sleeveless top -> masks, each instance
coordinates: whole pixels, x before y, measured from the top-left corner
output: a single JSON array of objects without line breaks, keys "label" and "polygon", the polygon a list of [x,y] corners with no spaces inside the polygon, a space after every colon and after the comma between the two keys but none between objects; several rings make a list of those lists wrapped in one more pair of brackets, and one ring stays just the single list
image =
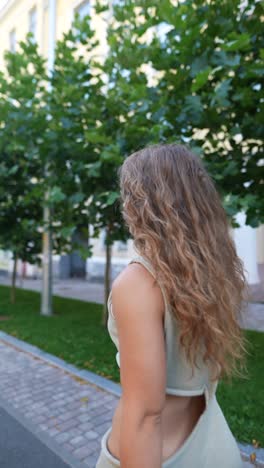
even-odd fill
[{"label": "sleeveless top", "polygon": [[[207,400],[214,395],[217,387],[218,381],[211,382],[210,377],[209,370],[206,364],[202,360],[201,356],[198,357],[197,362],[198,367],[194,368],[193,377],[191,365],[187,361],[183,352],[180,348],[178,339],[179,333],[179,327],[174,315],[171,311],[163,289],[159,283],[159,285],[163,296],[165,307],[164,326],[164,330],[166,358],[166,394],[188,396],[200,395],[205,393]],[[115,319],[112,312],[112,303],[111,299],[112,293],[111,289],[107,302],[108,310],[108,319],[107,326],[109,334],[117,349],[116,360],[120,368],[119,345],[117,329]],[[155,278],[155,273],[153,268],[149,261],[138,254],[130,260],[129,264],[135,262],[143,264]]]}]

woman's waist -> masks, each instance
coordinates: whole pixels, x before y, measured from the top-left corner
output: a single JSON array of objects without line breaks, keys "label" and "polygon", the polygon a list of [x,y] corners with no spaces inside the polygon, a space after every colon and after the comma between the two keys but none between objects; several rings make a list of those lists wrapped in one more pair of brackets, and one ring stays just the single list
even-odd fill
[{"label": "woman's waist", "polygon": [[[163,460],[167,458],[178,449],[191,432],[196,424],[200,416],[205,409],[206,403],[204,395],[188,396],[184,396],[170,395],[166,394],[166,398],[164,408],[161,415],[161,424]],[[122,409],[122,395],[113,415],[111,431],[108,438],[108,447],[111,453],[117,458],[119,458],[119,450],[121,429]]]}]

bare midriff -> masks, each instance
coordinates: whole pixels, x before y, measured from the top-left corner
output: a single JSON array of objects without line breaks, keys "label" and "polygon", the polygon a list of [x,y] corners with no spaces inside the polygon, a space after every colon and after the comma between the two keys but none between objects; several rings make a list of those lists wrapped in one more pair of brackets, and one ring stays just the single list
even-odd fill
[{"label": "bare midriff", "polygon": [[[166,402],[163,410],[161,419],[162,435],[162,460],[163,462],[174,454],[183,444],[193,430],[200,416],[204,411],[206,406],[204,395],[192,396],[179,396],[166,394]],[[113,456],[120,459],[119,452],[120,429],[122,405],[122,395],[115,410],[115,411],[112,421],[112,428],[107,440],[107,445],[108,449]]]}]

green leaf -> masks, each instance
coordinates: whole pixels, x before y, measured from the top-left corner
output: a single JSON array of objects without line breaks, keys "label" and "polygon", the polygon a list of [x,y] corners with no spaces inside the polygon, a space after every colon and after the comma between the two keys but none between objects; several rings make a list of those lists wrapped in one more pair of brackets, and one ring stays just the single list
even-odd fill
[{"label": "green leaf", "polygon": [[212,106],[216,104],[217,104],[223,107],[227,106],[231,103],[230,102],[227,98],[229,93],[230,88],[231,90],[231,84],[232,80],[231,78],[229,79],[225,79],[221,82],[217,84],[214,90],[214,96],[212,97],[211,104]]},{"label": "green leaf", "polygon": [[207,67],[206,69],[200,72],[199,72],[194,81],[191,88],[191,91],[194,92],[198,90],[206,83],[207,83],[209,74],[211,73],[212,69],[211,67]]},{"label": "green leaf", "polygon": [[96,178],[100,176],[101,165],[102,165],[101,161],[99,160],[94,163],[90,163],[86,165],[88,175],[90,176],[88,177],[96,177]]},{"label": "green leaf", "polygon": [[248,48],[250,44],[250,36],[248,33],[236,34],[238,33],[233,33],[228,36],[232,39],[230,40],[224,44],[220,45],[223,50],[231,51],[235,51],[239,50],[248,49]]},{"label": "green leaf", "polygon": [[185,97],[185,99],[182,112],[177,118],[180,122],[186,122],[187,118],[188,119],[194,124],[198,124],[199,123],[203,113],[203,107],[201,99],[201,97],[197,95],[189,95]]},{"label": "green leaf", "polygon": [[202,55],[202,56],[195,58],[192,62],[190,72],[190,76],[193,77],[197,76],[198,75],[206,69],[208,68],[208,61],[205,55]]},{"label": "green leaf", "polygon": [[9,175],[13,175],[16,174],[19,169],[19,165],[14,165],[9,171]]},{"label": "green leaf", "polygon": [[72,235],[76,229],[76,226],[66,226],[68,227],[63,227],[60,231],[60,235],[64,238],[66,239],[71,238]]},{"label": "green leaf", "polygon": [[85,194],[81,192],[76,192],[78,193],[73,194],[69,199],[70,202],[74,204],[75,204],[79,203],[83,201],[85,197]]},{"label": "green leaf", "polygon": [[108,206],[109,205],[112,205],[120,196],[121,195],[117,192],[111,192],[108,197],[106,202]]},{"label": "green leaf", "polygon": [[66,198],[65,194],[63,193],[61,188],[59,186],[55,186],[50,190],[49,197],[49,202],[54,203],[58,203],[65,200]]},{"label": "green leaf", "polygon": [[89,130],[85,131],[85,137],[88,142],[96,144],[97,143],[104,143],[106,144],[109,139],[103,134],[99,131],[93,130]]}]

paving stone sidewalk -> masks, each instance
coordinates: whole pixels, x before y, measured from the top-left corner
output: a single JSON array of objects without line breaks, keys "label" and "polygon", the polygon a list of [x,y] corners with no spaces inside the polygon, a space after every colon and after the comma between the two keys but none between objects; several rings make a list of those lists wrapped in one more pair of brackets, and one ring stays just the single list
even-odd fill
[{"label": "paving stone sidewalk", "polygon": [[63,370],[37,357],[22,351],[0,339],[0,393],[2,402],[5,401],[37,427],[52,438],[65,452],[65,460],[70,459],[67,455],[76,459],[77,462],[82,462],[83,467],[94,468],[100,449],[100,440],[102,435],[111,424],[113,413],[118,401],[118,397]]},{"label": "paving stone sidewalk", "polygon": [[[0,331],[0,405],[8,411],[36,435],[73,468],[94,468],[99,454],[102,435],[111,424],[113,414],[118,402],[120,394],[119,386],[101,377],[86,371],[81,371],[55,357]],[[261,462],[253,464],[245,462],[245,467],[264,466]],[[250,445],[248,454],[253,451]]]}]

